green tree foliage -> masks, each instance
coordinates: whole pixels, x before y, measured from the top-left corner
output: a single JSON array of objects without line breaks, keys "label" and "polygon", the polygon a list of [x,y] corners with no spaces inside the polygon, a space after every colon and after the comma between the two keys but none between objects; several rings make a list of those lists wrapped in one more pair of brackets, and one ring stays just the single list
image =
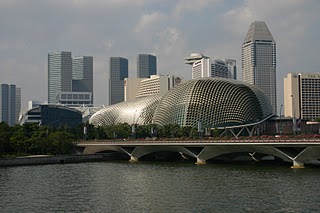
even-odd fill
[{"label": "green tree foliage", "polygon": [[[137,138],[137,139],[154,137],[159,138],[198,138],[197,128],[193,127],[181,127],[175,124],[169,124],[162,126],[152,124],[146,125],[136,125],[135,134],[132,136],[132,126],[126,123],[101,127],[95,127],[87,123],[74,127],[62,126],[55,128],[48,126],[40,126],[37,124],[30,124],[10,126],[3,122],[0,122],[0,157],[7,156],[50,154],[54,155],[69,154],[72,152],[72,142],[79,140],[100,140],[111,139],[115,140],[122,139]],[[84,134],[84,127],[87,127],[87,135]]]},{"label": "green tree foliage", "polygon": [[1,122],[0,125],[0,156],[5,154],[8,153],[13,152],[13,148],[10,143],[10,138],[12,133],[10,127],[5,122]]}]

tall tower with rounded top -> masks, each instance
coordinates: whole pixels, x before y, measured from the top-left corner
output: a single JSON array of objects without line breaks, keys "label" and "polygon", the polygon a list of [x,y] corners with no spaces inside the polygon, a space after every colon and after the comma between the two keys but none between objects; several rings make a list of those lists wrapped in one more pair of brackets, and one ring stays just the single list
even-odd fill
[{"label": "tall tower with rounded top", "polygon": [[244,82],[252,84],[257,86],[269,97],[275,115],[277,111],[276,83],[276,43],[265,22],[261,21],[256,21],[251,24],[249,29],[244,40],[242,47],[242,78]]}]

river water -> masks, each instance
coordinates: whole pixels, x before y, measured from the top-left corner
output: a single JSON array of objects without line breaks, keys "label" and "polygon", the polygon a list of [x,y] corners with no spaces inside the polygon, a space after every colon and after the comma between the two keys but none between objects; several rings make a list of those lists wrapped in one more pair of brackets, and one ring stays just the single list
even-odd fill
[{"label": "river water", "polygon": [[145,162],[131,163],[123,161],[119,162],[97,162],[73,164],[11,167],[0,168],[0,212],[119,212],[123,213],[130,212],[265,212],[320,212],[320,168],[292,169],[288,166],[271,166],[224,164],[218,164],[196,165],[192,163],[165,163]]}]

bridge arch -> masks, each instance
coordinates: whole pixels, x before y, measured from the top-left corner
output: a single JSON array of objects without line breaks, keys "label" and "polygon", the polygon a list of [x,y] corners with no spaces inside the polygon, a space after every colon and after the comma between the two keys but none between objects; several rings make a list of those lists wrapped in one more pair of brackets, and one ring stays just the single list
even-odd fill
[{"label": "bridge arch", "polygon": [[293,158],[281,151],[276,148],[268,146],[261,146],[257,147],[249,146],[228,146],[228,148],[222,147],[206,147],[201,151],[197,157],[197,162],[200,163],[204,163],[208,160],[225,154],[237,153],[242,152],[254,153],[255,152],[259,153],[273,156],[278,157],[284,160],[285,161],[292,162]]},{"label": "bridge arch", "polygon": [[133,151],[131,155],[132,158],[136,160],[146,155],[157,152],[169,151],[172,152],[180,153],[196,158],[196,155],[184,147],[182,146],[137,146]]}]

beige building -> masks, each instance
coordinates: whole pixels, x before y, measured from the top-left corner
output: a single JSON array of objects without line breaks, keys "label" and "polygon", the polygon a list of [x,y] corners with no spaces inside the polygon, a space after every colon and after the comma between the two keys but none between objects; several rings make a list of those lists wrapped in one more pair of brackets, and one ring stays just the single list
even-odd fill
[{"label": "beige building", "polygon": [[137,91],[142,80],[146,79],[148,78],[125,78],[124,83],[124,101],[127,101],[132,100],[136,98]]},{"label": "beige building", "polygon": [[151,75],[150,78],[126,78],[124,84],[125,97],[125,101],[132,100],[136,98],[139,98],[157,94],[164,94],[169,90],[175,86],[177,84],[181,83],[181,79],[177,77],[177,78],[172,75]]},{"label": "beige building", "polygon": [[284,115],[291,117],[305,119],[313,119],[320,118],[320,73],[298,73],[300,74],[293,73],[289,73],[285,79],[284,77]]}]

